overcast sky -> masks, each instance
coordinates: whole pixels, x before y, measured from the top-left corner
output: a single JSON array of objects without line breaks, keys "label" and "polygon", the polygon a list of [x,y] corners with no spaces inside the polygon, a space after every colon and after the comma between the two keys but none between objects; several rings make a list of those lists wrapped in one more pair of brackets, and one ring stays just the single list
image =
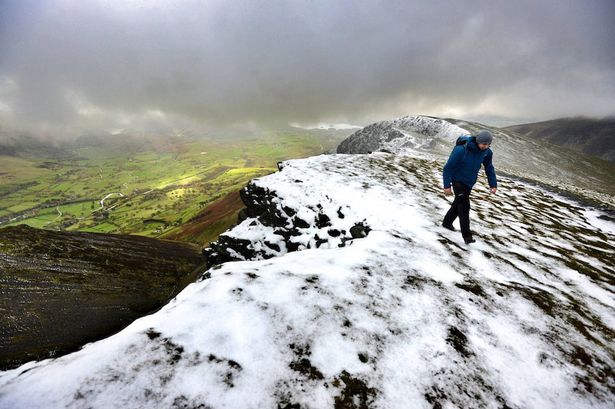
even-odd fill
[{"label": "overcast sky", "polygon": [[615,115],[615,0],[418,1],[320,0],[289,1],[239,0],[174,1],[104,0],[0,0],[0,126],[67,135],[91,130],[138,129],[174,129],[240,123],[269,124],[335,122],[362,124],[398,116],[421,114],[493,121],[498,118],[518,122],[576,115],[599,116]]}]

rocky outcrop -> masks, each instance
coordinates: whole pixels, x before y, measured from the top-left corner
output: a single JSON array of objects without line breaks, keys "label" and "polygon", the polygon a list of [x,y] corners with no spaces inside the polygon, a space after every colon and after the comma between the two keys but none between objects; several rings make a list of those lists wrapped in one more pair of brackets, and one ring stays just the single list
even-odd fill
[{"label": "rocky outcrop", "polygon": [[[316,202],[306,206],[295,206],[285,202],[284,197],[274,190],[258,185],[258,179],[249,183],[239,194],[246,207],[240,214],[240,226],[231,232],[220,235],[218,239],[203,250],[208,267],[230,261],[266,259],[282,255],[286,253],[304,249],[326,247],[343,247],[354,239],[367,237],[371,229],[364,220],[345,221],[346,229],[332,228],[332,220],[341,220],[347,218],[343,206],[332,208],[324,203]],[[236,231],[243,231],[250,239],[240,238]],[[305,182],[296,178],[293,183],[300,185]],[[278,166],[281,172],[284,172],[284,166],[281,162]]]},{"label": "rocky outcrop", "polygon": [[118,331],[136,319],[161,307],[196,277],[203,260],[196,246],[141,237],[77,232],[72,233],[42,230],[21,225],[0,229],[0,328],[0,369],[7,369],[31,360],[57,356],[77,349],[86,343],[97,340]]}]

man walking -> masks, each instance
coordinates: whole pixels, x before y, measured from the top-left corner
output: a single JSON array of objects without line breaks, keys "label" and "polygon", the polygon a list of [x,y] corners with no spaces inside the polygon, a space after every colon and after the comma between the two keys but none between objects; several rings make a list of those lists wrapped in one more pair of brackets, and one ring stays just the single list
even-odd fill
[{"label": "man walking", "polygon": [[457,143],[443,169],[443,186],[445,195],[455,195],[454,201],[444,218],[442,226],[455,232],[453,221],[459,216],[461,233],[466,244],[475,242],[472,236],[469,219],[471,190],[476,181],[481,165],[484,166],[490,188],[490,193],[495,194],[497,189],[497,183],[495,171],[492,162],[493,153],[490,148],[493,138],[489,131],[483,130],[472,136],[463,136],[458,138]]}]

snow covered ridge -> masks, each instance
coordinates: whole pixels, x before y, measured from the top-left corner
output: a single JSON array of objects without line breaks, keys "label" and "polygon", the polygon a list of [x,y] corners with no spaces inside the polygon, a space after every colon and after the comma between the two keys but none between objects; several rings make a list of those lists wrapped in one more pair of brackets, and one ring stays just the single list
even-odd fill
[{"label": "snow covered ridge", "polygon": [[[511,179],[501,178],[499,195],[489,196],[482,182],[474,190],[473,224],[479,242],[465,247],[459,235],[438,226],[450,202],[440,194],[440,162],[379,153],[371,155],[332,155],[285,162],[281,172],[253,181],[249,197],[263,206],[227,236],[253,243],[254,258],[264,258],[269,251],[257,246],[273,239],[280,247],[280,256],[266,259],[231,262],[216,266],[156,314],[142,318],[117,335],[89,345],[73,354],[0,373],[0,408],[426,408],[611,408],[615,397],[615,296],[615,238],[610,221],[595,227],[596,216],[572,202]],[[330,230],[347,231],[359,221],[370,227],[367,237],[342,239],[326,233]],[[282,252],[286,238],[274,230],[284,227],[293,232],[292,241],[303,251]],[[265,221],[274,215],[283,219],[276,222]],[[316,236],[327,240],[317,246]]]},{"label": "snow covered ridge", "polygon": [[582,198],[596,205],[615,211],[615,165],[532,138],[518,135],[510,131],[474,122],[448,118],[444,119],[424,116],[409,116],[372,124],[352,134],[338,146],[337,153],[364,154],[374,152],[386,152],[402,155],[418,156],[435,159],[446,159],[454,146],[455,139],[462,135],[472,134],[482,129],[487,129],[494,135],[493,150],[495,171],[539,182],[551,188],[561,190]]},{"label": "snow covered ridge", "polygon": [[424,116],[407,116],[372,124],[356,132],[340,144],[337,149],[337,153],[359,153],[363,154],[380,151],[399,153],[405,148],[430,149],[435,142],[435,138],[442,138],[455,140],[458,136],[469,134],[470,132],[454,124],[442,119]]}]

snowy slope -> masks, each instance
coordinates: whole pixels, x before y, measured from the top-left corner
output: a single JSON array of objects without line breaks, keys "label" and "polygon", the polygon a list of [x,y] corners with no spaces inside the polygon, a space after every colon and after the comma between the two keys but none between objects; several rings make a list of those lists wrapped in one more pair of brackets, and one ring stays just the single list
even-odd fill
[{"label": "snowy slope", "polygon": [[469,121],[422,116],[406,116],[369,125],[351,135],[338,146],[337,153],[363,154],[371,152],[384,151],[402,155],[407,154],[440,159],[446,159],[454,146],[454,141],[461,135],[473,134],[482,129],[489,129],[495,137],[492,147],[494,153],[494,164],[497,171],[536,181],[551,187],[572,193],[615,211],[615,165],[604,161],[545,142],[535,138],[518,135],[511,131]]},{"label": "snowy slope", "polygon": [[263,201],[255,201],[252,215],[221,239],[216,255],[240,260],[249,256],[259,260],[229,262],[213,268],[156,314],[140,319],[119,334],[90,345],[73,354],[0,373],[0,408],[454,408],[611,408],[615,397],[615,351],[613,344],[615,329],[615,225],[567,200],[522,183],[501,177],[499,195],[489,196],[481,180],[474,193],[473,224],[479,242],[465,247],[459,234],[440,228],[439,223],[450,202],[440,194],[440,162],[381,153],[369,155],[332,155],[285,162],[281,172],[253,181],[248,188]]},{"label": "snowy slope", "polygon": [[[462,135],[467,135],[470,131],[462,126],[458,126],[446,120],[438,118],[425,116],[406,116],[399,118],[377,122],[357,131],[341,143],[338,147],[338,153],[359,153],[364,154],[382,150],[398,154],[406,150],[438,151],[442,149],[450,151],[450,142]],[[436,149],[437,143],[441,144],[440,149]]]}]

